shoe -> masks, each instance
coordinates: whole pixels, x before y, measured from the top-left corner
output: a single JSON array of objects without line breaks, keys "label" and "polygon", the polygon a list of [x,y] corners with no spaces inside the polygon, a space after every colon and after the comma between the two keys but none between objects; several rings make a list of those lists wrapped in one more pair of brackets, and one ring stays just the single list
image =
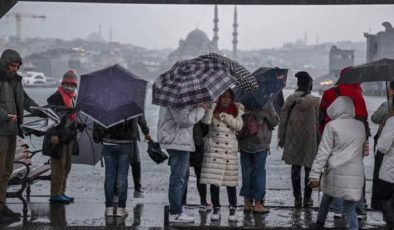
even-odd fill
[{"label": "shoe", "polygon": [[296,198],[294,201],[294,207],[297,208],[301,208],[302,206],[302,199],[300,198]]},{"label": "shoe", "polygon": [[69,200],[71,201],[69,202],[74,202],[74,197],[66,196],[68,195],[63,194],[63,198],[64,197]]},{"label": "shoe", "polygon": [[233,221],[237,221],[236,210],[236,208],[234,207],[230,207],[229,211],[229,215],[228,220],[232,222]]},{"label": "shoe", "polygon": [[249,199],[245,199],[244,202],[244,212],[248,212],[252,211],[253,200]]},{"label": "shoe", "polygon": [[13,221],[20,221],[20,219],[21,215],[18,213],[13,212],[13,211],[6,206],[4,206],[3,211],[2,209],[1,213],[4,217],[8,217],[9,218]]},{"label": "shoe", "polygon": [[364,210],[356,209],[357,217],[359,220],[366,219],[367,218],[367,214]]},{"label": "shoe", "polygon": [[308,208],[313,206],[313,200],[310,198],[304,198],[303,206],[304,208]]},{"label": "shoe", "polygon": [[343,217],[343,215],[338,213],[334,213],[333,215],[334,219],[342,219]]},{"label": "shoe", "polygon": [[203,204],[199,206],[199,212],[208,212],[212,210],[212,204]]},{"label": "shoe", "polygon": [[124,208],[119,208],[119,207],[116,209],[115,216],[120,217],[122,217],[128,215],[128,213],[126,209]]},{"label": "shoe", "polygon": [[65,204],[69,204],[70,202],[71,201],[62,195],[57,195],[55,196],[51,196],[50,200],[49,198],[50,203],[56,203]]},{"label": "shoe", "polygon": [[173,223],[190,223],[194,222],[194,217],[190,216],[184,212],[181,212],[183,213],[172,215],[170,213],[169,217],[169,221]]},{"label": "shoe", "polygon": [[112,207],[106,207],[105,212],[105,216],[112,217],[110,216],[115,216],[114,213],[114,208]]},{"label": "shoe", "polygon": [[139,191],[134,191],[134,198],[144,198],[143,191],[141,190],[137,190]]},{"label": "shoe", "polygon": [[315,230],[324,230],[324,224],[319,223],[315,223],[311,225],[310,228],[310,229]]},{"label": "shoe", "polygon": [[257,201],[255,204],[255,206],[253,210],[253,213],[258,214],[265,214],[269,213],[269,209],[266,208],[262,205],[261,205],[260,201]]},{"label": "shoe", "polygon": [[221,208],[217,207],[213,209],[213,212],[211,216],[211,221],[218,221],[220,218],[220,209]]}]

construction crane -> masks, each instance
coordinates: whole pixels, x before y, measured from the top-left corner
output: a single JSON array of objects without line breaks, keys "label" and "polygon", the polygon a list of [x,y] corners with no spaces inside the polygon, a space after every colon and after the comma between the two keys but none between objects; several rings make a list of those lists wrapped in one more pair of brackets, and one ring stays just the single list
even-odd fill
[{"label": "construction crane", "polygon": [[32,18],[45,20],[46,18],[46,16],[44,15],[38,15],[27,13],[19,13],[13,12],[11,13],[6,15],[6,17],[15,17],[16,23],[16,35],[18,43],[20,43],[21,39],[22,27],[22,18]]}]

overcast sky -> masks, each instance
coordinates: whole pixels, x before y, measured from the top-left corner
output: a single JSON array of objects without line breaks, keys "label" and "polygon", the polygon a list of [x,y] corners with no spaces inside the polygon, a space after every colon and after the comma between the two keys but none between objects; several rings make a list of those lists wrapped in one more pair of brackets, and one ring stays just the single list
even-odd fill
[{"label": "overcast sky", "polygon": [[[153,5],[111,4],[47,3],[19,2],[10,12],[22,12],[48,16],[45,21],[37,19],[24,18],[22,24],[22,37],[54,37],[68,40],[78,38],[86,38],[88,34],[98,31],[99,25],[102,25],[102,36],[108,41],[110,24],[113,30],[113,40],[125,43],[130,43],[149,48],[176,48],[179,40],[186,37],[189,32],[197,28],[205,31],[210,39],[212,38],[213,16],[213,5]],[[306,32],[308,36],[308,44],[315,44],[318,34],[320,42],[349,40],[356,41],[365,41],[363,33],[370,30],[375,33],[384,29],[380,24],[384,21],[388,21],[394,24],[394,5],[371,5],[367,6],[238,6],[239,44],[239,49],[253,49],[279,47],[288,42],[303,39]],[[219,5],[219,48],[231,49],[233,14],[234,6],[225,6]],[[15,19],[11,17],[2,17],[0,21],[0,37],[15,35]]]}]

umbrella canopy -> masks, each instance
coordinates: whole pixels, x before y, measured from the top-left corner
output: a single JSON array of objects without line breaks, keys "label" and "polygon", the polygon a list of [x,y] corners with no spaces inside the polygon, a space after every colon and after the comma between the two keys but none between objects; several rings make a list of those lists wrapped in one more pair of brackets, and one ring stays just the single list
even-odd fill
[{"label": "umbrella canopy", "polygon": [[386,81],[390,81],[394,80],[394,60],[390,59],[383,59],[376,61],[357,66],[346,72],[344,74],[338,81],[337,84],[350,84],[367,82]]},{"label": "umbrella canopy", "polygon": [[179,110],[184,108],[191,107],[203,102],[210,102],[214,101],[228,89],[235,85],[235,80],[232,75],[232,73],[223,60],[201,56],[196,58],[177,62],[172,68],[158,77],[154,84],[153,89],[152,103],[154,104]]},{"label": "umbrella canopy", "polygon": [[24,135],[29,136],[33,134],[36,136],[42,136],[51,128],[56,126],[60,124],[61,120],[61,119],[51,108],[45,107],[31,107],[31,110],[33,110],[40,113],[42,117],[28,122],[25,122],[21,127],[23,131]]},{"label": "umbrella canopy", "polygon": [[[281,91],[286,85],[288,69],[272,68],[268,68],[260,68],[253,73],[258,83],[258,89],[253,92],[249,93],[242,89],[237,89],[235,95],[236,93],[236,100],[241,103],[245,106],[246,110],[257,110],[262,108],[266,103],[269,100],[280,103],[280,99],[276,100],[276,97],[281,95]],[[275,107],[281,107],[279,104]],[[278,110],[280,108],[275,108]]]},{"label": "umbrella canopy", "polygon": [[94,121],[85,115],[80,113],[78,115],[78,122],[83,124],[86,126],[82,132],[78,132],[78,134],[76,139],[78,143],[79,149],[79,154],[72,157],[72,163],[75,164],[96,165],[99,160],[100,162],[103,145],[100,143],[95,143],[93,139],[93,127]]},{"label": "umbrella canopy", "polygon": [[157,142],[150,141],[148,144],[148,149],[147,151],[149,156],[152,160],[158,164],[162,163],[163,162],[168,159],[168,156],[161,150],[160,146],[161,145]]},{"label": "umbrella canopy", "polygon": [[134,74],[117,64],[116,65],[94,72],[87,74],[81,76],[79,91],[76,108],[104,127],[107,128],[111,127],[124,121],[142,115],[144,111],[146,91],[147,81],[141,79]]}]

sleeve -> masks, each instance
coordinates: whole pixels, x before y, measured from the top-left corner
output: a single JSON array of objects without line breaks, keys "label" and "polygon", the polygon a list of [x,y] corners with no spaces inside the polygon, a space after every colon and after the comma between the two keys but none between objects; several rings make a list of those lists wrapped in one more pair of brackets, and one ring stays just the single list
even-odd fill
[{"label": "sleeve", "polygon": [[202,119],[201,120],[202,123],[206,125],[210,125],[212,122],[213,113],[214,109],[216,106],[216,105],[214,102],[209,109],[205,111],[205,113]]},{"label": "sleeve", "polygon": [[179,110],[179,111],[171,109],[169,110],[178,126],[182,128],[188,128],[195,125],[197,123],[202,119],[205,113],[205,109],[199,107],[189,111],[186,109]]},{"label": "sleeve", "polygon": [[145,119],[144,115],[140,116],[138,118],[138,124],[141,129],[142,133],[145,135],[149,134],[150,131],[148,126],[147,125],[146,119]]},{"label": "sleeve", "polygon": [[229,126],[236,131],[240,131],[242,129],[243,125],[243,121],[242,116],[244,113],[244,109],[242,105],[238,105],[238,113],[237,117],[232,117],[234,116],[225,113],[221,113],[220,115],[220,119]]},{"label": "sleeve", "polygon": [[263,108],[264,113],[264,117],[268,123],[270,127],[274,128],[275,127],[278,125],[279,121],[279,117],[272,103],[267,103],[264,109]]},{"label": "sleeve", "polygon": [[32,113],[31,109],[29,108],[32,106],[37,106],[37,107],[39,106],[35,101],[31,99],[25,91],[26,90],[23,90],[24,98],[24,100],[23,105],[25,110],[31,113]]},{"label": "sleeve", "polygon": [[377,148],[378,150],[379,151],[385,154],[387,154],[390,150],[393,144],[394,138],[394,118],[390,118],[386,123],[378,140]]},{"label": "sleeve", "polygon": [[280,115],[279,122],[278,136],[279,142],[282,141],[284,141],[285,137],[286,128],[288,120],[289,112],[292,103],[290,99],[291,98],[288,98],[285,103],[283,107]]},{"label": "sleeve", "polygon": [[103,127],[97,123],[95,122],[93,126],[93,138],[94,142],[98,143],[102,142],[104,134],[104,130],[105,131]]},{"label": "sleeve", "polygon": [[8,119],[8,113],[4,109],[0,107],[0,120],[5,121],[9,120]]},{"label": "sleeve", "polygon": [[316,156],[314,160],[310,174],[310,179],[319,180],[321,174],[326,166],[333,149],[335,140],[334,139],[334,131],[332,127],[328,125],[327,125],[323,133],[322,139],[319,146],[317,155]]},{"label": "sleeve", "polygon": [[384,121],[388,114],[388,102],[383,102],[376,111],[372,114],[371,119],[372,122],[379,125],[380,124]]}]

